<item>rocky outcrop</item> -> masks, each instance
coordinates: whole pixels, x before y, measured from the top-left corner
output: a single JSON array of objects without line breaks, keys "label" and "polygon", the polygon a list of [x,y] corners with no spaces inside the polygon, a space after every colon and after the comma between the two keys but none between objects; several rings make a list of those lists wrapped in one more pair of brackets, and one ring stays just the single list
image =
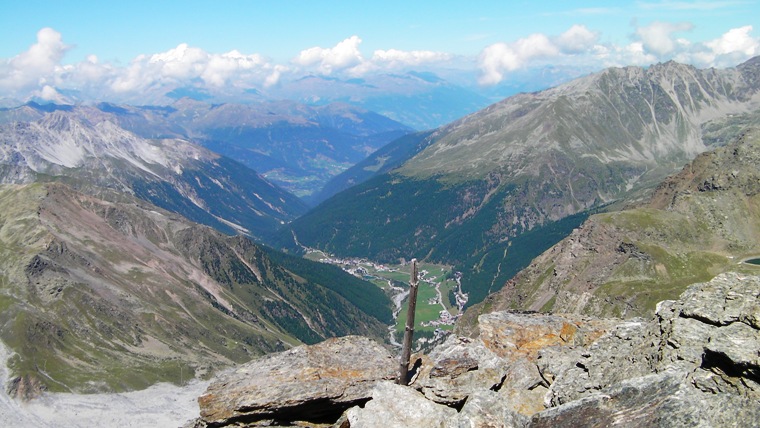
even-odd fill
[{"label": "rocky outcrop", "polygon": [[277,354],[271,354],[219,376],[199,399],[202,421],[209,426],[219,426],[239,424],[283,424],[299,421],[314,423],[329,421],[334,422],[347,408],[368,402],[377,381],[394,379],[398,365],[386,349],[369,339],[357,335],[327,340],[314,346],[302,346]]},{"label": "rocky outcrop", "polygon": [[[600,319],[570,315],[501,312],[480,316],[478,337],[452,336],[429,354],[412,357],[416,367],[411,385],[405,388],[386,381],[391,378],[395,359],[368,340],[354,337],[333,340],[267,357],[230,373],[214,383],[200,400],[203,415],[201,423],[211,426],[239,423],[293,423],[297,420],[332,424],[336,427],[442,427],[663,426],[717,427],[722,426],[758,426],[760,417],[760,278],[730,272],[688,288],[677,301],[661,301],[653,319]],[[338,409],[351,407],[338,419]]]},{"label": "rocky outcrop", "polygon": [[499,312],[481,316],[478,339],[456,336],[452,336],[443,344],[430,353],[427,364],[422,365],[419,377],[411,384],[432,401],[460,408],[465,405],[468,399],[479,391],[494,391],[506,404],[506,408],[523,416],[528,416],[544,408],[544,397],[549,384],[542,376],[538,369],[540,351],[544,349],[557,349],[566,352],[577,347],[588,345],[614,326],[615,320],[601,320],[571,315],[545,315]]}]

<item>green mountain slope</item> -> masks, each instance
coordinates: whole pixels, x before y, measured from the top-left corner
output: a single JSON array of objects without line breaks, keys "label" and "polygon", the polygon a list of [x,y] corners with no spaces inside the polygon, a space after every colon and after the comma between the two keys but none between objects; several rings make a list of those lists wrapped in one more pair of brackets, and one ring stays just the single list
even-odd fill
[{"label": "green mountain slope", "polygon": [[[462,273],[462,284],[472,303],[499,289],[514,273],[582,222],[584,216],[614,202],[638,197],[709,147],[705,143],[721,144],[720,139],[704,140],[702,126],[754,110],[760,103],[760,56],[730,70],[702,70],[671,62],[644,69],[636,67],[612,68],[542,92],[514,96],[433,132],[431,143],[396,169],[339,194],[292,223],[279,237],[279,245],[315,247],[341,255],[361,256],[384,260],[412,257],[455,265]],[[531,231],[532,238],[518,238]]]},{"label": "green mountain slope", "polygon": [[536,259],[498,292],[467,312],[463,319],[463,326],[474,324],[477,314],[510,308],[632,317],[650,315],[658,301],[675,298],[690,284],[710,279],[719,273],[731,270],[757,275],[759,267],[741,262],[748,258],[760,256],[760,127],[740,133],[738,140],[724,147],[700,155],[679,173],[668,178],[657,188],[649,202],[637,208],[594,215],[569,236]]},{"label": "green mountain slope", "polygon": [[15,353],[9,364],[18,382],[40,389],[85,392],[142,388],[158,381],[182,382],[254,356],[302,343],[314,343],[327,337],[355,334],[384,338],[390,314],[390,301],[373,286],[336,270],[323,275],[324,266],[300,260],[294,264],[286,257],[277,258],[242,236],[229,237],[125,194],[110,202],[80,193],[61,183],[0,186],[0,337]]},{"label": "green mountain slope", "polygon": [[409,134],[394,140],[371,154],[365,159],[330,179],[319,192],[306,200],[316,205],[336,194],[351,187],[364,182],[371,178],[393,170],[407,160],[421,151],[434,141],[431,137],[432,131],[425,131]]}]

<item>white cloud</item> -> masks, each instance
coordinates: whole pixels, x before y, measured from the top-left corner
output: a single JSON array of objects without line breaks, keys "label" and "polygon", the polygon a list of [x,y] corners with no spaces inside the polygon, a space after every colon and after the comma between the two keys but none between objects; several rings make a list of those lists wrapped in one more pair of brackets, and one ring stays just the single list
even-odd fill
[{"label": "white cloud", "polygon": [[587,50],[595,46],[600,34],[591,31],[586,27],[582,25],[573,25],[572,27],[558,37],[556,39],[556,44],[566,53],[579,53]]},{"label": "white cloud", "polygon": [[235,86],[240,82],[263,82],[271,72],[273,66],[267,62],[265,58],[257,54],[245,55],[236,50],[221,54],[210,54],[199,48],[191,47],[183,43],[174,48],[167,51],[149,56],[142,55],[135,58],[127,68],[121,70],[111,84],[111,89],[117,92],[127,92],[146,89],[155,83],[164,83],[187,84],[197,79],[212,87],[221,87],[227,85]]},{"label": "white cloud", "polygon": [[200,76],[206,82],[214,86],[220,87],[225,85],[233,78],[238,75],[249,73],[253,71],[266,69],[270,66],[262,56],[256,54],[252,55],[244,55],[234,49],[233,51],[220,55],[211,55]]},{"label": "white cloud", "polygon": [[296,64],[307,68],[315,66],[322,74],[331,74],[333,71],[346,69],[360,64],[364,61],[358,46],[363,42],[358,36],[355,35],[338,43],[335,47],[329,48],[313,47],[302,51],[293,61]]},{"label": "white cloud", "polygon": [[510,43],[497,43],[484,48],[479,57],[479,66],[482,72],[478,82],[484,85],[499,83],[502,79],[505,72],[516,70],[529,64],[532,60],[556,57],[565,53],[574,53],[589,49],[593,46],[597,36],[582,26],[573,26],[554,41],[544,34],[537,33]]},{"label": "white cloud", "polygon": [[192,48],[183,42],[175,48],[165,52],[152,55],[147,62],[147,67],[153,69],[157,70],[161,77],[182,80],[199,76],[202,74],[210,60],[209,55],[201,49],[197,48]]},{"label": "white cloud", "polygon": [[[315,47],[305,49],[287,64],[275,64],[258,54],[244,54],[236,50],[218,54],[182,43],[167,51],[138,56],[125,66],[101,61],[96,55],[90,55],[79,63],[63,64],[63,59],[70,47],[63,42],[61,34],[50,28],[43,28],[37,33],[36,42],[25,51],[10,59],[0,59],[0,96],[25,100],[34,97],[61,101],[64,97],[121,102],[166,102],[165,93],[179,86],[190,86],[227,96],[249,88],[268,88],[286,79],[308,73],[317,73],[344,76],[361,76],[372,73],[395,72],[409,69],[422,70],[458,69],[463,75],[470,72],[476,58],[425,50],[376,49],[366,58],[360,50],[362,39],[354,34],[329,48]],[[707,41],[690,40],[678,34],[691,30],[693,26],[689,23],[654,22],[646,26],[634,28],[634,40],[626,46],[600,42],[601,34],[581,25],[574,25],[561,34],[553,36],[538,33],[510,42],[495,43],[483,49],[477,59],[480,84],[494,84],[500,82],[506,74],[518,69],[542,65],[567,66],[592,70],[607,66],[646,65],[671,59],[701,67],[732,66],[760,54],[760,40],[752,35],[752,25],[731,29],[716,39]]]},{"label": "white cloud", "polygon": [[704,44],[712,49],[713,53],[717,55],[721,55],[738,53],[749,57],[760,53],[760,41],[756,38],[751,37],[750,33],[754,27],[750,25],[743,27],[732,29],[725,33],[719,38]]},{"label": "white cloud", "polygon": [[419,65],[425,63],[445,61],[450,59],[452,55],[444,53],[431,51],[422,51],[418,50],[412,51],[405,51],[393,49],[387,50],[376,50],[373,54],[371,61],[378,65],[383,64],[389,68],[398,68]]},{"label": "white cloud", "polygon": [[622,58],[622,65],[648,65],[657,62],[657,57],[654,55],[648,52],[643,42],[634,42],[621,49],[620,51]]},{"label": "white cloud", "polygon": [[51,28],[43,28],[37,34],[37,42],[26,51],[7,61],[0,69],[0,89],[11,93],[39,87],[52,80],[61,60],[69,47],[63,43],[61,34]]},{"label": "white cloud", "polygon": [[265,79],[264,83],[264,87],[270,87],[278,83],[283,73],[289,71],[288,67],[281,65],[275,65],[272,71]]},{"label": "white cloud", "polygon": [[644,27],[640,27],[636,29],[636,33],[639,37],[644,48],[649,52],[659,55],[665,55],[674,51],[678,45],[677,41],[673,38],[673,34],[678,32],[689,31],[693,29],[693,24],[685,22],[679,23],[654,22],[649,25]]},{"label": "white cloud", "polygon": [[446,53],[422,50],[407,51],[395,49],[375,50],[371,58],[365,59],[359,48],[363,40],[355,35],[342,41],[332,48],[314,47],[301,51],[299,55],[293,59],[292,63],[307,70],[311,70],[328,75],[335,73],[342,73],[352,76],[360,76],[372,72],[396,70],[450,60],[453,56]]}]

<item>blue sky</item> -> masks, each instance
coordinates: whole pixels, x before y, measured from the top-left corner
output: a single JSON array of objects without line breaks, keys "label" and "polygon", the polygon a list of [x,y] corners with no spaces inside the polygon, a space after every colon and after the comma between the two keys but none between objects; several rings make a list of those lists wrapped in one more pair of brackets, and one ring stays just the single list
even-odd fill
[{"label": "blue sky", "polygon": [[0,0],[0,97],[22,98],[62,88],[119,93],[142,90],[147,83],[193,80],[214,86],[235,85],[264,86],[275,84],[281,79],[309,73],[355,76],[406,69],[434,70],[449,68],[470,70],[473,84],[492,85],[509,78],[511,72],[547,65],[596,69],[618,65],[644,65],[672,59],[700,66],[731,66],[760,53],[760,2],[756,1],[502,1],[408,1],[357,2],[337,1],[124,1],[38,1]]}]

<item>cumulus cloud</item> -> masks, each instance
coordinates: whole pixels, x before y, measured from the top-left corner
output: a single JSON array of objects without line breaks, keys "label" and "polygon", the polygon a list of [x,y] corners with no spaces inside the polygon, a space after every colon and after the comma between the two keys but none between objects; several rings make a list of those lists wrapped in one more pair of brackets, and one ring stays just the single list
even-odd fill
[{"label": "cumulus cloud", "polygon": [[445,61],[451,58],[450,54],[431,51],[423,51],[419,50],[409,51],[405,51],[394,49],[387,50],[377,50],[373,53],[372,62],[379,64],[386,64],[390,67],[401,67],[417,65],[433,62]]},{"label": "cumulus cloud", "polygon": [[37,41],[26,51],[6,61],[0,70],[0,88],[10,93],[43,86],[53,80],[55,72],[64,54],[71,48],[62,41],[61,34],[51,28],[43,28],[37,34]]},{"label": "cumulus cloud", "polygon": [[40,92],[39,97],[45,100],[52,101],[58,101],[61,97],[57,90],[49,85],[45,85]]},{"label": "cumulus cloud", "polygon": [[548,37],[542,34],[534,34],[510,44],[504,43],[496,43],[485,48],[482,52],[479,59],[482,74],[479,80],[481,84],[495,84],[502,80],[504,72],[508,71],[512,71],[524,66],[530,59],[554,56],[559,54],[560,50]]},{"label": "cumulus cloud", "polygon": [[355,76],[360,76],[372,72],[395,71],[418,67],[424,65],[445,62],[451,60],[453,56],[449,54],[440,52],[418,50],[410,51],[406,51],[395,49],[390,49],[386,50],[375,50],[372,56],[369,60],[365,60],[348,70],[349,74]]},{"label": "cumulus cloud", "polygon": [[397,70],[426,64],[446,61],[452,58],[452,55],[446,53],[422,50],[405,51],[396,49],[380,50],[375,50],[369,59],[364,58],[359,48],[363,40],[355,35],[340,42],[335,46],[331,48],[314,47],[301,51],[299,55],[292,60],[292,64],[323,74],[344,73],[351,76],[360,76],[371,72]]},{"label": "cumulus cloud", "polygon": [[751,25],[729,30],[718,39],[705,43],[717,55],[721,55],[738,53],[748,57],[760,53],[760,42],[757,38],[753,38],[750,34],[753,29]]},{"label": "cumulus cloud", "polygon": [[272,70],[270,74],[266,77],[264,83],[264,87],[267,88],[277,84],[279,81],[283,73],[289,71],[288,67],[281,65],[275,65]]},{"label": "cumulus cloud", "polygon": [[354,35],[340,42],[336,46],[329,48],[313,47],[302,51],[293,61],[296,64],[307,68],[316,66],[319,71],[324,74],[330,74],[334,71],[341,70],[356,66],[362,63],[363,59],[359,47],[362,41],[359,37]]},{"label": "cumulus cloud", "polygon": [[574,25],[561,35],[557,37],[556,42],[563,52],[570,53],[579,53],[587,50],[595,46],[599,37],[599,34],[590,30],[586,27],[582,25]]},{"label": "cumulus cloud", "polygon": [[562,55],[571,55],[586,52],[593,49],[596,45],[599,35],[580,25],[574,25],[559,36],[552,38],[539,32],[511,43],[497,43],[484,48],[479,57],[479,66],[482,71],[478,82],[484,85],[495,84],[503,79],[504,73],[524,67],[534,60],[556,57]]},{"label": "cumulus cloud", "polygon": [[673,37],[674,33],[693,30],[693,24],[686,22],[678,23],[654,22],[647,26],[636,28],[636,34],[640,39],[643,46],[647,51],[659,55],[664,55],[674,52],[679,42]]},{"label": "cumulus cloud", "polygon": [[[465,66],[476,58],[458,57],[446,53],[423,50],[378,49],[366,56],[360,51],[362,39],[354,34],[331,47],[313,47],[303,50],[287,64],[275,64],[259,54],[244,54],[237,50],[216,54],[182,43],[164,52],[139,55],[126,65],[103,62],[94,54],[77,63],[65,64],[61,62],[70,48],[63,40],[61,34],[50,28],[43,28],[37,33],[35,42],[25,51],[10,59],[0,59],[0,95],[24,100],[34,97],[60,102],[71,96],[85,100],[92,99],[120,102],[165,102],[164,94],[177,87],[187,86],[228,95],[252,88],[269,88],[282,81],[308,73],[344,76],[360,76],[371,73],[396,72],[406,70],[429,70],[440,65],[450,67]],[[692,30],[693,25],[685,22],[677,23],[656,22],[634,29],[633,39],[627,46],[600,42],[601,34],[581,25],[574,25],[559,35],[534,34],[511,42],[496,43],[484,48],[477,58],[481,84],[499,83],[507,73],[522,68],[550,64],[558,66],[567,65],[592,70],[607,66],[646,65],[670,59],[702,67],[734,65],[760,53],[760,40],[752,35],[753,27],[748,25],[730,30],[714,40],[691,41],[678,37],[680,33]]]},{"label": "cumulus cloud", "polygon": [[199,48],[191,47],[184,43],[165,52],[154,54],[149,56],[141,55],[134,59],[127,68],[120,73],[112,82],[111,87],[115,92],[126,92],[144,89],[156,83],[163,84],[186,84],[199,79],[208,86],[219,87],[235,83],[232,81],[263,82],[271,72],[273,66],[263,57],[257,54],[245,55],[236,50],[221,54],[211,54]]}]

